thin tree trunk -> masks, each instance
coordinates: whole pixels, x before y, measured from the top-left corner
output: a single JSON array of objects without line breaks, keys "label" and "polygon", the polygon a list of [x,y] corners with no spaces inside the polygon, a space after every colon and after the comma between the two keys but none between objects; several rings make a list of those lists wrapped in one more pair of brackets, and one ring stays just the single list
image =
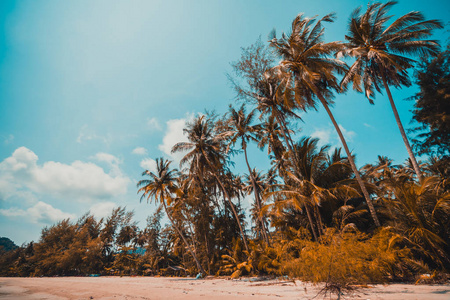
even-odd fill
[{"label": "thin tree trunk", "polygon": [[296,160],[296,158],[295,158],[293,149],[291,144],[292,142],[292,140],[288,137],[286,132],[285,131],[285,125],[278,112],[279,111],[275,111],[276,113],[276,119],[281,123],[282,123],[280,127],[281,130],[286,143],[288,148],[291,152],[293,155],[295,162]]},{"label": "thin tree trunk", "polygon": [[345,150],[352,169],[354,173],[358,183],[361,189],[367,204],[369,208],[370,213],[375,224],[377,227],[381,226],[371,199],[367,190],[361,178],[358,170],[351,154],[348,147],[344,137],[326,101],[314,85],[313,91],[318,97],[329,116],[338,134],[342,144]]},{"label": "thin tree trunk", "polygon": [[211,170],[213,175],[216,179],[216,180],[219,184],[225,197],[229,203],[231,207],[233,213],[238,224],[239,229],[244,243],[244,245],[248,253],[250,253],[246,238],[236,210],[233,203],[232,202],[222,182],[216,173],[215,170],[207,156],[203,153],[208,164]]},{"label": "thin tree trunk", "polygon": [[247,151],[246,150],[246,146],[243,147],[245,158],[245,159],[249,172],[250,177],[254,192],[255,196],[255,200],[257,204],[258,210],[258,217],[260,220],[264,239],[268,246],[270,244],[267,231],[268,231],[265,226],[264,218],[260,215],[261,210],[262,206],[261,200],[256,186],[255,179],[248,161]]},{"label": "thin tree trunk", "polygon": [[305,203],[305,207],[307,214],[308,219],[310,223],[311,228],[313,235],[315,241],[318,241],[318,236],[315,229],[314,223],[312,219],[310,208],[307,203]]},{"label": "thin tree trunk", "polygon": [[423,179],[423,177],[419,167],[416,159],[412,150],[404,129],[397,110],[388,85],[386,81],[385,75],[383,74],[382,76],[383,84],[385,88],[388,95],[389,101],[393,111],[396,121],[408,153],[415,172],[416,173],[420,183],[422,183]]},{"label": "thin tree trunk", "polygon": [[192,249],[191,246],[186,239],[179,228],[176,226],[174,221],[172,217],[168,211],[167,208],[166,204],[164,200],[162,200],[167,217],[168,215],[169,220],[172,224],[172,225],[180,236],[191,254],[193,257],[197,265],[197,267],[202,274],[206,274],[206,273],[203,268],[196,256],[196,255]]}]

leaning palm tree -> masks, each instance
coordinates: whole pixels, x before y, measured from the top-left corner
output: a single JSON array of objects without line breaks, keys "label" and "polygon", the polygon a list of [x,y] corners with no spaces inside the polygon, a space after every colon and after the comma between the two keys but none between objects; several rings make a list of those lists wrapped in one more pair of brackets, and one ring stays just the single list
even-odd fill
[{"label": "leaning palm tree", "polygon": [[[372,217],[376,226],[380,226],[378,218],[371,199],[357,168],[341,130],[332,113],[329,107],[332,102],[333,90],[341,91],[337,78],[335,77],[335,73],[344,73],[346,69],[346,65],[340,60],[329,57],[338,51],[342,50],[342,44],[338,42],[325,43],[323,40],[324,29],[321,22],[332,22],[334,18],[333,14],[326,15],[321,19],[316,22],[316,18],[306,18],[300,13],[293,21],[291,34],[287,35],[283,33],[281,38],[277,39],[274,31],[272,34],[271,45],[282,60],[277,68],[280,76],[292,81],[292,88],[294,93],[298,108],[306,111],[309,107],[316,109],[317,104],[316,99],[318,99],[326,111],[332,122],[345,150],[353,171],[369,208]],[[291,92],[288,87],[285,92]]]},{"label": "leaning palm tree", "polygon": [[346,48],[338,53],[339,55],[355,57],[356,60],[343,78],[342,83],[344,87],[353,82],[353,88],[360,92],[364,92],[372,105],[375,91],[381,92],[381,86],[385,89],[402,137],[415,171],[420,182],[423,177],[406,135],[391,93],[389,86],[399,87],[412,85],[406,70],[414,66],[415,61],[411,57],[437,54],[439,47],[438,41],[425,39],[431,35],[433,29],[442,28],[442,23],[437,20],[426,20],[421,12],[414,11],[404,15],[397,19],[388,26],[387,23],[392,16],[387,15],[389,10],[396,2],[390,1],[384,4],[376,3],[369,5],[365,13],[361,13],[361,8],[355,9],[350,17],[349,26],[349,33],[345,37],[348,42],[344,44]]},{"label": "leaning palm tree", "polygon": [[200,179],[210,173],[220,187],[225,198],[232,210],[234,216],[238,224],[239,228],[246,250],[248,251],[248,246],[245,234],[238,214],[225,185],[220,175],[223,170],[225,162],[225,158],[223,154],[223,142],[224,136],[215,134],[214,129],[214,125],[211,119],[205,118],[205,116],[199,116],[187,125],[184,131],[187,134],[188,142],[180,142],[174,145],[172,149],[172,153],[184,151],[189,151],[180,162],[181,166],[190,163],[190,172]]},{"label": "leaning palm tree", "polygon": [[182,239],[188,250],[191,254],[196,263],[198,269],[203,275],[205,272],[189,242],[175,222],[173,217],[169,211],[168,207],[171,203],[173,195],[179,192],[179,189],[176,184],[178,173],[177,169],[170,170],[170,164],[171,162],[162,158],[157,158],[156,161],[157,168],[156,173],[147,170],[143,172],[143,176],[147,175],[151,179],[144,179],[139,181],[137,185],[138,189],[138,193],[143,193],[140,199],[141,203],[144,198],[147,198],[147,202],[149,202],[153,199],[160,202],[163,206],[167,216],[173,227]]}]

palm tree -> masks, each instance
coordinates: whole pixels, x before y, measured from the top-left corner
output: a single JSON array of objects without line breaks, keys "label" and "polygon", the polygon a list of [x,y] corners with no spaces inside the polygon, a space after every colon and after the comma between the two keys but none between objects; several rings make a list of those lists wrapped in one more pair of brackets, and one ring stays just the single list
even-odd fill
[{"label": "palm tree", "polygon": [[[294,152],[292,155],[296,155],[298,164],[293,164],[287,171],[288,176],[284,185],[279,185],[275,186],[276,190],[267,195],[272,195],[277,194],[285,197],[285,201],[278,201],[275,205],[282,207],[288,205],[296,207],[298,209],[305,209],[310,225],[311,231],[316,241],[321,234],[323,226],[318,206],[332,199],[336,199],[337,195],[343,194],[348,195],[354,195],[357,193],[351,187],[340,184],[339,181],[348,177],[344,169],[348,168],[347,159],[339,156],[339,159],[335,161],[327,156],[329,146],[317,147],[318,139],[308,138],[302,138],[298,143],[294,145]],[[335,175],[340,173],[340,177]]]},{"label": "palm tree", "polygon": [[450,229],[448,221],[448,214],[450,210],[450,193],[441,191],[435,187],[439,184],[439,178],[431,176],[426,178],[420,183],[404,180],[400,177],[394,178],[384,182],[393,192],[393,197],[385,199],[386,204],[390,209],[395,229],[404,236],[411,249],[418,252],[426,259],[445,269],[450,267],[449,243]]},{"label": "palm tree", "polygon": [[[255,105],[260,114],[260,120],[266,119],[273,124],[278,124],[278,128],[282,134],[288,149],[292,152],[292,148],[293,144],[288,127],[290,118],[294,118],[301,119],[293,110],[295,106],[294,95],[289,91],[285,91],[289,82],[277,76],[277,72],[273,68],[275,58],[272,52],[259,40],[248,48],[243,48],[241,59],[237,62],[232,63],[233,69],[237,76],[244,80],[244,84],[229,75],[228,76],[237,94],[237,98]],[[280,154],[280,146],[278,142],[275,144],[270,145],[274,151],[274,156]]]},{"label": "palm tree", "polygon": [[173,227],[182,239],[188,250],[193,257],[197,265],[197,267],[202,274],[206,274],[204,270],[191,246],[180,229],[176,224],[167,206],[171,204],[173,194],[179,193],[179,189],[176,184],[178,173],[177,169],[170,170],[170,166],[171,162],[162,158],[157,158],[156,161],[157,169],[156,174],[147,170],[143,172],[142,176],[146,175],[150,177],[150,179],[144,179],[139,181],[137,185],[138,189],[138,193],[143,193],[140,199],[141,203],[144,198],[147,198],[147,202],[149,202],[153,199],[163,205],[167,216]]},{"label": "palm tree", "polygon": [[[332,22],[334,18],[333,14],[326,15],[318,21],[314,18],[304,18],[301,13],[294,20],[292,24],[292,32],[289,36],[283,33],[280,39],[277,39],[274,31],[272,35],[271,45],[282,59],[278,67],[280,76],[286,77],[288,80],[292,79],[292,83],[298,108],[306,111],[309,107],[316,109],[316,103],[315,99],[318,98],[331,120],[338,134],[359,185],[369,208],[372,217],[376,226],[380,226],[379,220],[368,192],[360,175],[344,137],[329,107],[334,90],[341,91],[335,73],[343,73],[347,67],[341,60],[330,58],[330,55],[338,51],[342,50],[342,44],[338,42],[323,43],[323,37],[324,29],[321,22]],[[288,93],[290,89],[286,89]]]},{"label": "palm tree", "polygon": [[415,61],[408,57],[434,55],[438,53],[439,45],[437,41],[424,39],[430,36],[433,29],[442,28],[442,23],[437,20],[426,21],[422,13],[414,11],[404,15],[394,21],[388,27],[386,23],[393,17],[388,15],[389,10],[396,2],[390,1],[384,4],[376,3],[369,5],[365,13],[361,13],[361,8],[355,9],[350,17],[349,26],[349,32],[346,37],[345,49],[337,54],[339,55],[355,57],[355,61],[342,80],[342,86],[347,86],[351,81],[354,89],[364,93],[372,104],[375,91],[381,92],[381,85],[385,89],[402,137],[419,181],[423,181],[423,176],[413,153],[393,100],[389,86],[399,87],[411,85],[407,70],[414,66]]},{"label": "palm tree", "polygon": [[[254,110],[247,115],[243,104],[237,112],[230,104],[228,119],[225,122],[225,126],[221,129],[223,130],[222,135],[227,138],[228,142],[227,151],[240,140],[242,149],[244,153],[245,160],[249,173],[250,180],[253,188],[257,208],[260,210],[262,206],[261,198],[256,186],[256,182],[252,172],[248,159],[247,150],[247,146],[250,141],[258,142],[257,135],[260,125],[251,125],[255,116],[255,112]],[[263,236],[266,242],[269,243],[266,227],[260,215],[259,219],[262,229]]]},{"label": "palm tree", "polygon": [[249,196],[252,192],[255,196],[255,200],[257,197],[259,200],[255,202],[251,209],[252,218],[256,225],[257,235],[263,237],[266,243],[270,246],[269,235],[269,231],[267,228],[268,225],[265,217],[262,213],[262,209],[264,205],[262,194],[268,186],[267,181],[271,180],[270,176],[273,176],[271,171],[267,174],[262,174],[262,172],[258,172],[255,168],[251,169],[249,174],[244,174],[244,181],[245,185],[243,189]]},{"label": "palm tree", "polygon": [[172,153],[183,151],[189,151],[180,162],[180,166],[190,162],[190,172],[200,178],[209,172],[216,180],[220,187],[225,198],[228,202],[231,208],[238,225],[246,249],[248,252],[248,246],[244,231],[241,224],[239,216],[220,175],[220,170],[222,170],[225,163],[225,158],[223,155],[223,142],[224,136],[215,134],[214,129],[214,125],[210,119],[205,119],[205,116],[199,116],[190,123],[188,123],[184,131],[187,134],[188,142],[180,142],[173,146]]}]

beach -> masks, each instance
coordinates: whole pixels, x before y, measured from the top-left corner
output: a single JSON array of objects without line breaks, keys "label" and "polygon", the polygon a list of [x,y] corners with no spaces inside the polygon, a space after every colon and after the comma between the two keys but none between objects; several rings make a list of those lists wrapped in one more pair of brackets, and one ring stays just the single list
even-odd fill
[{"label": "beach", "polygon": [[[324,299],[324,294],[320,293],[324,285],[315,285],[298,281],[280,280],[260,280],[256,278],[245,278],[238,280],[230,280],[223,278],[210,278],[198,280],[190,278],[162,277],[63,277],[41,278],[9,278],[1,277],[0,282],[0,300],[9,299],[40,300],[44,299],[55,300],[96,299],[100,300],[125,299],[131,300],[138,299],[227,299]],[[421,299],[446,300],[450,298],[450,285],[423,285],[401,284],[391,284],[387,285],[374,285],[358,289],[350,294],[343,295],[340,299],[368,299],[372,300],[381,299],[404,300]],[[331,299],[337,299],[337,295],[333,294]],[[325,298],[330,299],[329,294]]]}]

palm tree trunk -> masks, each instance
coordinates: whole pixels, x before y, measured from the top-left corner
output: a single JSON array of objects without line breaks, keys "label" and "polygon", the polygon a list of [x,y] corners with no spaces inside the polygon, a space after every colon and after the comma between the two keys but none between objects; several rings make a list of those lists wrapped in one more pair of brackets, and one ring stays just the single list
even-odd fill
[{"label": "palm tree trunk", "polygon": [[206,273],[203,268],[196,256],[196,255],[192,249],[191,246],[186,239],[179,228],[176,226],[174,221],[170,213],[168,212],[166,204],[164,199],[161,199],[162,203],[163,203],[166,214],[168,217],[170,222],[182,239],[186,246],[189,252],[190,252],[194,259],[197,265],[197,267],[202,274],[206,274]]},{"label": "palm tree trunk", "polygon": [[287,129],[287,127],[285,131],[285,124],[280,115],[277,110],[276,113],[276,118],[281,124],[280,128],[282,132],[284,138],[288,148],[291,152],[293,155],[295,161],[296,159],[294,155],[294,152],[291,144],[293,144],[292,140],[288,136],[286,132]]},{"label": "palm tree trunk", "polygon": [[246,238],[238,215],[233,203],[232,203],[231,199],[228,194],[222,182],[218,176],[215,171],[215,169],[207,156],[203,153],[204,156],[212,172],[212,173],[216,180],[219,184],[225,197],[229,203],[231,207],[233,213],[238,224],[239,229],[247,252],[250,253]]},{"label": "palm tree trunk", "polygon": [[246,146],[243,147],[245,158],[245,159],[249,172],[250,177],[254,192],[255,196],[255,200],[257,204],[258,210],[258,218],[260,219],[261,225],[261,229],[263,233],[263,236],[268,246],[270,244],[268,236],[268,230],[266,229],[264,219],[260,214],[262,206],[261,200],[256,186],[255,179],[248,161],[247,151],[246,150]]},{"label": "palm tree trunk", "polygon": [[363,194],[367,204],[369,208],[370,213],[375,224],[377,227],[381,226],[371,199],[367,190],[361,178],[358,170],[351,154],[348,147],[344,137],[326,101],[318,90],[317,87],[313,86],[313,91],[318,97],[329,116],[337,132],[343,146],[345,150],[352,169]]},{"label": "palm tree trunk", "polygon": [[[287,133],[284,129],[286,125],[281,115],[280,116],[277,110],[276,112],[276,117],[279,122],[282,123],[280,127],[282,131],[284,137],[289,150],[292,154],[292,157],[296,166],[300,166],[299,165],[297,158],[293,149],[293,142],[288,132]],[[310,222],[311,229],[315,240],[318,241],[318,236],[315,229],[317,224],[315,224],[312,218],[310,209],[307,205],[305,206],[309,222]]]},{"label": "palm tree trunk", "polygon": [[382,74],[382,76],[383,84],[385,88],[388,95],[389,101],[393,111],[396,121],[408,153],[415,172],[416,173],[420,183],[422,183],[423,179],[423,177],[419,167],[416,159],[410,145],[404,129],[397,110],[388,85],[384,74]]},{"label": "palm tree trunk", "polygon": [[311,228],[313,235],[315,241],[318,241],[318,236],[316,232],[313,220],[311,214],[310,208],[306,202],[305,207],[307,214],[308,219],[310,223]]}]

